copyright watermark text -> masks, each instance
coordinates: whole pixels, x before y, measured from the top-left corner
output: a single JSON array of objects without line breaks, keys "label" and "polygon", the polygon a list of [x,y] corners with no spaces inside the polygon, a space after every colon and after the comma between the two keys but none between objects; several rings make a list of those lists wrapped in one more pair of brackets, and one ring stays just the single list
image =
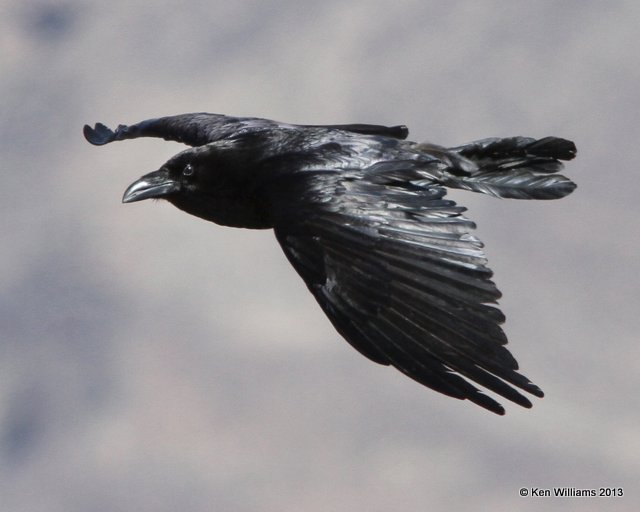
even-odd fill
[{"label": "copyright watermark text", "polygon": [[566,487],[554,487],[550,488],[536,487],[521,487],[518,494],[522,497],[546,497],[569,498],[592,498],[596,497],[605,498],[620,497],[624,496],[624,489],[621,487],[606,487],[588,488]]}]

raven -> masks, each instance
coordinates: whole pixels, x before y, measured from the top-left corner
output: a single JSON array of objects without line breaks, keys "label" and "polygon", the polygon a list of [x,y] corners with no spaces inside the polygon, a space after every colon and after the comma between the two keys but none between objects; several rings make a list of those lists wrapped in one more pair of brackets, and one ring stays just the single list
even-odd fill
[{"label": "raven", "polygon": [[181,142],[191,146],[129,186],[122,197],[125,203],[160,197],[190,214],[225,226],[274,230],[283,251],[338,332],[358,351],[375,362],[394,367],[417,382],[446,395],[470,401],[497,414],[505,414],[502,405],[473,385],[472,381],[528,409],[533,404],[515,387],[542,398],[542,390],[517,371],[518,363],[505,347],[507,339],[500,326],[506,318],[495,305],[501,294],[495,285],[479,240],[469,233],[476,225],[461,214],[467,209],[446,198],[446,187],[470,190],[508,199],[556,199],[570,194],[577,185],[557,172],[577,153],[573,142],[553,136],[537,140],[529,137],[488,138],[451,148],[409,141],[407,127],[358,124],[336,125],[294,125],[264,119],[197,113],[151,119],[129,126],[121,125],[114,131],[100,123],[84,127],[84,137],[94,145],[141,137],[155,137]]}]

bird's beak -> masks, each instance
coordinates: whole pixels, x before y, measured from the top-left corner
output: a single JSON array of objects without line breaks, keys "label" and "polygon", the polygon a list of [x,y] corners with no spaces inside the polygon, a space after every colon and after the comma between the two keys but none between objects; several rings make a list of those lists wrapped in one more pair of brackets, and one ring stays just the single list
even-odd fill
[{"label": "bird's beak", "polygon": [[168,171],[164,169],[149,173],[133,183],[126,189],[122,199],[122,203],[129,203],[152,198],[162,198],[179,191],[180,186],[179,183],[170,178]]}]

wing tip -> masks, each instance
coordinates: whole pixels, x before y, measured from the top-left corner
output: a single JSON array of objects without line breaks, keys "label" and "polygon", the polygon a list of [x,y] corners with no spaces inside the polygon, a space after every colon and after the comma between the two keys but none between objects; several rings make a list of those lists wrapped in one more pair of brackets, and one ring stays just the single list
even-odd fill
[{"label": "wing tip", "polygon": [[532,383],[528,383],[530,384],[525,388],[526,391],[539,398],[543,398],[545,396],[543,391],[536,385]]},{"label": "wing tip", "polygon": [[477,390],[477,392],[470,396],[464,397],[473,403],[495,414],[502,416],[506,414],[505,408],[498,402],[489,396]]},{"label": "wing tip", "polygon": [[104,145],[113,141],[116,139],[116,133],[105,125],[101,123],[96,123],[93,129],[90,125],[85,125],[83,129],[83,133],[86,140],[90,143],[97,146]]}]

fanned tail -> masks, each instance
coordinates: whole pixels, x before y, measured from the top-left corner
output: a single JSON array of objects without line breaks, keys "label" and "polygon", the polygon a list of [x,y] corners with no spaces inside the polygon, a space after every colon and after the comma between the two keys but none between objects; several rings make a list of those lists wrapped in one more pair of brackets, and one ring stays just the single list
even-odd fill
[{"label": "fanned tail", "polygon": [[576,154],[576,145],[571,141],[555,137],[547,137],[539,140],[525,137],[485,139],[449,149],[476,164],[476,170],[472,170],[460,175],[451,174],[443,184],[451,187],[469,190],[504,198],[527,199],[558,199],[570,194],[576,187],[575,183],[561,174],[556,174],[564,167],[561,160],[572,160]]}]

